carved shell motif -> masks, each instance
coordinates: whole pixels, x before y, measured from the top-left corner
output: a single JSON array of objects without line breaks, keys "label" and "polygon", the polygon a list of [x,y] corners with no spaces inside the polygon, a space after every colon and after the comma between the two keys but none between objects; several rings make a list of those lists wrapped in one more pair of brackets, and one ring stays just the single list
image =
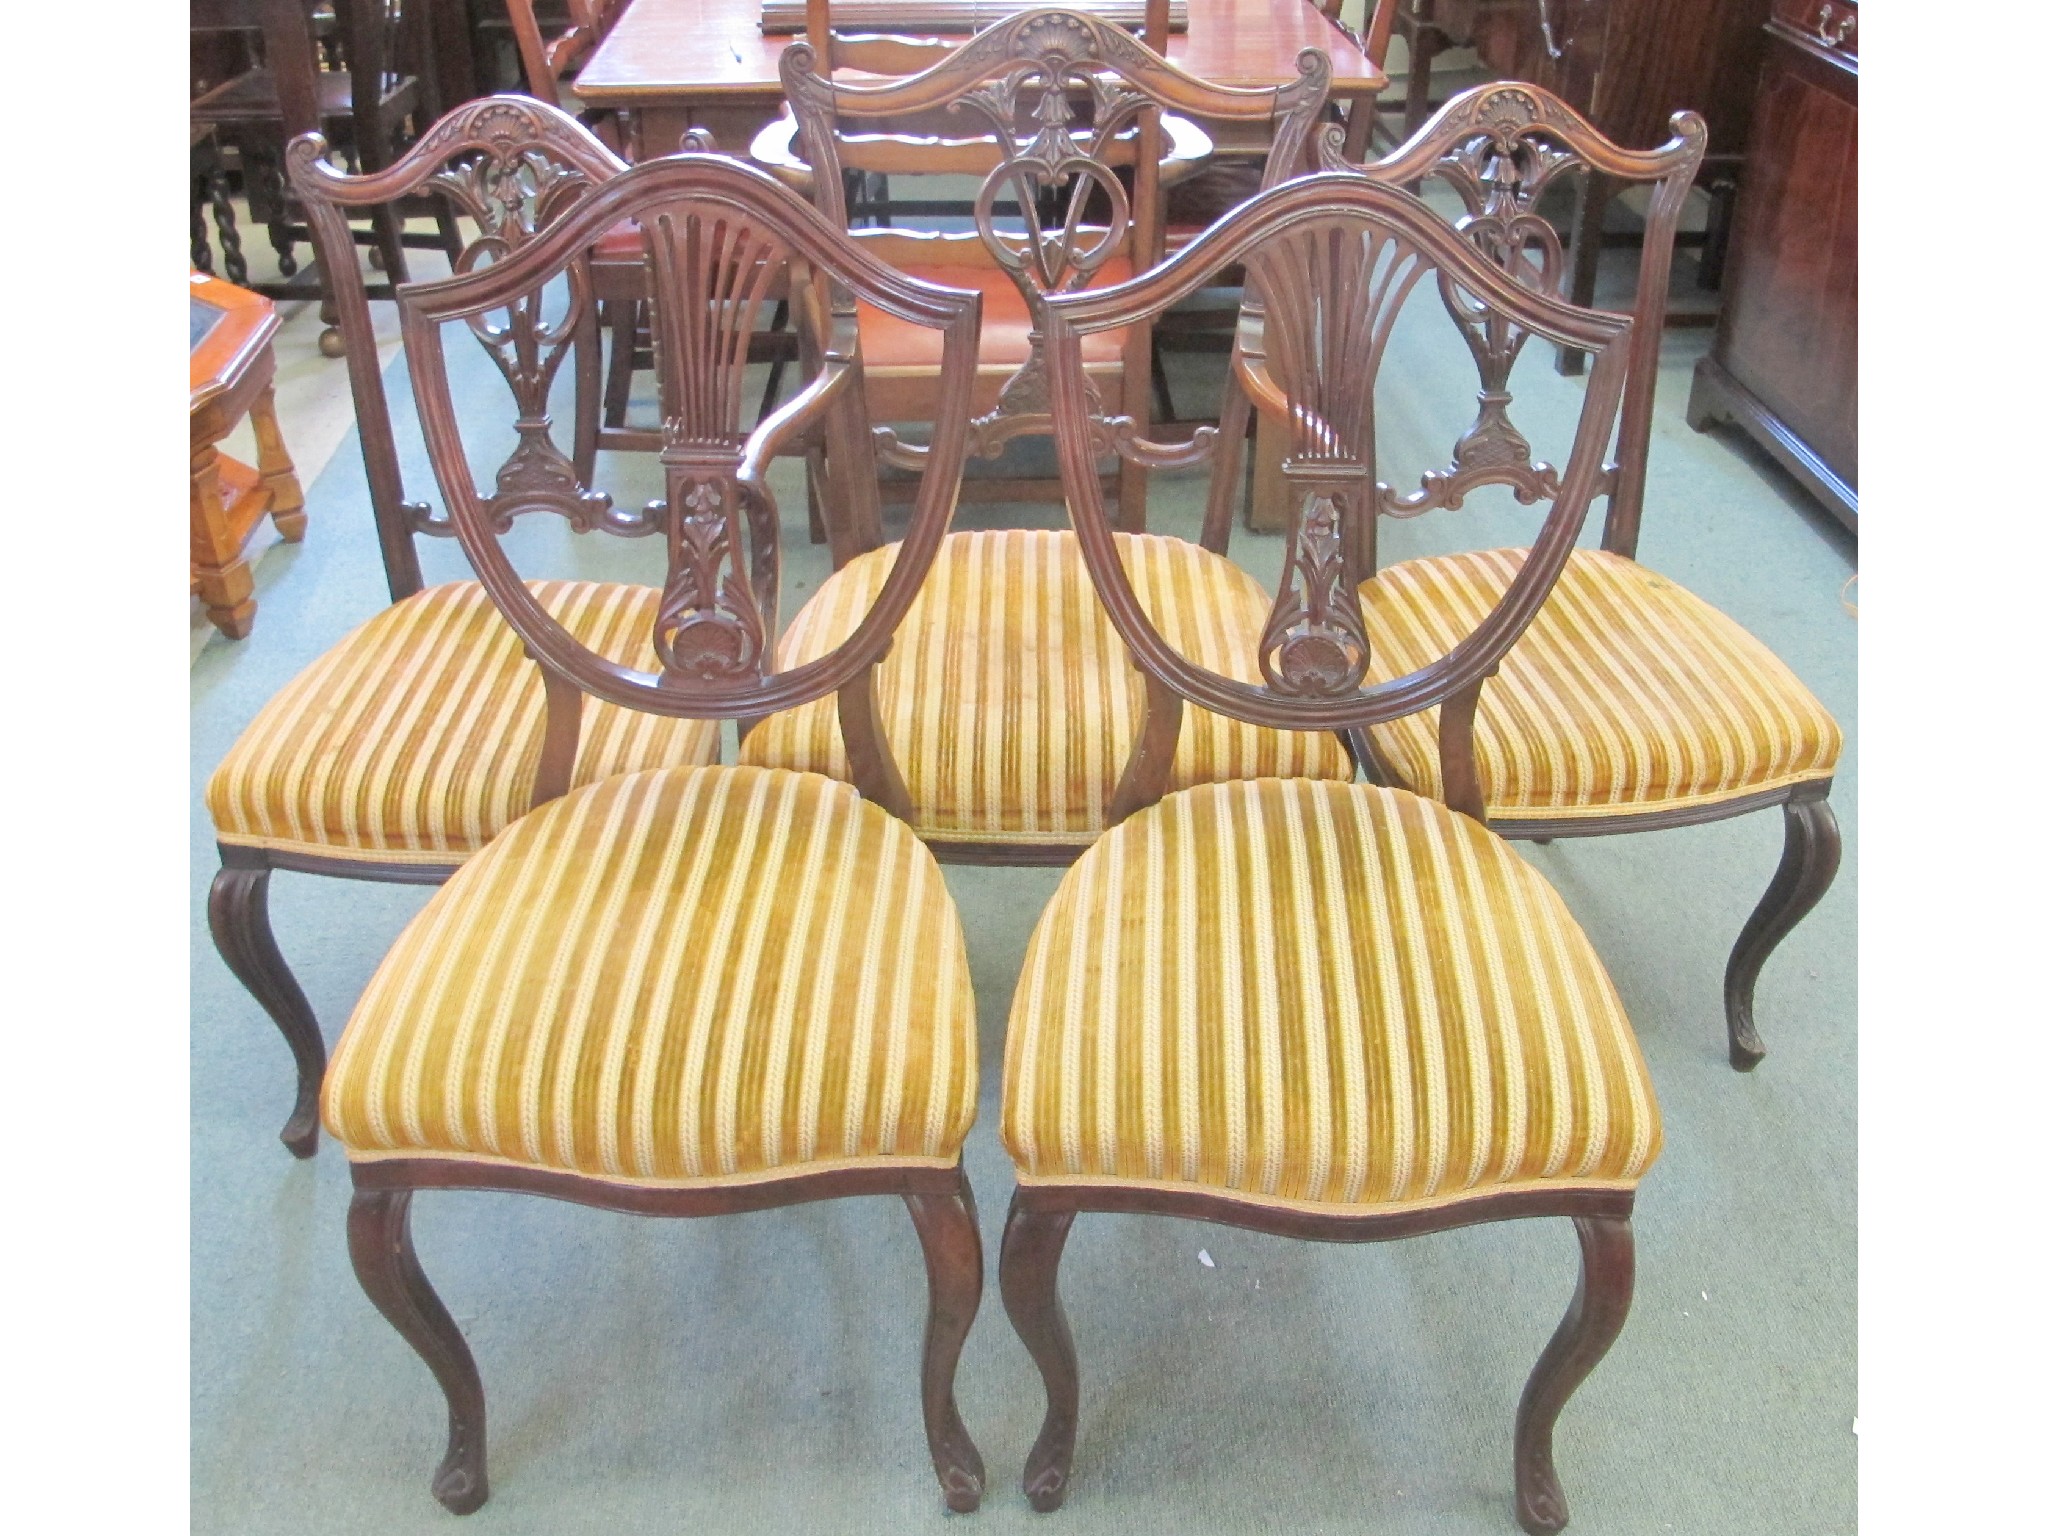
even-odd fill
[{"label": "carved shell motif", "polygon": [[731,681],[755,677],[763,648],[762,625],[747,582],[736,570],[726,501],[729,486],[716,478],[690,482],[682,497],[683,514],[672,527],[670,576],[656,616],[654,647],[667,673],[705,682]]},{"label": "carved shell motif", "polygon": [[1365,676],[1370,653],[1363,617],[1355,591],[1345,578],[1341,532],[1346,492],[1330,486],[1310,487],[1289,552],[1277,599],[1259,646],[1260,669],[1274,692],[1292,696],[1333,697],[1355,690]]}]

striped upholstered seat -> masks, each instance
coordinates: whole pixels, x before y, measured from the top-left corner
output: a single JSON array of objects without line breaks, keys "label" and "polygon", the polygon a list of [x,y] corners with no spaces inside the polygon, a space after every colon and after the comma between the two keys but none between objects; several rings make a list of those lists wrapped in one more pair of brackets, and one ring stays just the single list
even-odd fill
[{"label": "striped upholstered seat", "polygon": [[[206,798],[220,844],[394,865],[460,863],[528,808],[546,719],[542,675],[476,581],[434,586],[391,606],[346,636],[276,694],[242,733],[209,782]],[[713,762],[718,756],[717,723],[640,714],[586,698],[574,784],[640,768]],[[583,641],[611,658],[650,670],[656,665],[651,640],[658,590],[582,580],[532,583],[548,611]]]},{"label": "striped upholstered seat", "polygon": [[[903,774],[919,834],[935,841],[1082,844],[1100,834],[1112,793],[1134,745],[1143,706],[1143,683],[1091,585],[1077,542],[1070,532],[1014,529],[949,534],[879,673],[880,716]],[[1175,538],[1118,534],[1135,587],[1161,630],[1191,657],[1227,676],[1257,680],[1256,647],[1271,602],[1256,581],[1226,559]],[[1174,786],[1261,776],[1349,779],[1351,765],[1336,736],[1259,728],[1192,707],[1186,709],[1172,777]],[[896,557],[893,544],[856,558],[833,576],[800,612],[784,637],[780,657],[784,668],[814,658],[841,641],[867,611]],[[742,761],[848,776],[834,702],[827,699],[765,721],[742,744]]]},{"label": "striped upholstered seat", "polygon": [[1638,1047],[1605,971],[1557,894],[1500,839],[1431,800],[1366,785],[1264,780],[1199,787],[1167,797],[1108,832],[1069,872],[1033,935],[1013,1003],[1004,1076],[1002,1134],[1024,1184],[1196,1189],[1256,1203],[1362,1213],[1535,1187],[1632,1188],[1660,1150],[1659,1113]]},{"label": "striped upholstered seat", "polygon": [[[1619,554],[1577,550],[1533,622],[1483,689],[1475,727],[1475,750],[1490,819],[1608,816],[1708,804],[1832,775],[1843,744],[1840,729],[1824,708],[1777,657],[1734,622],[1680,586]],[[1498,602],[1527,551],[1495,550],[1404,562],[1381,571],[1360,589],[1373,648],[1369,679],[1377,681],[1410,672],[1443,653]],[[1441,795],[1435,709],[1374,728],[1373,741],[1386,762],[1419,792]]]},{"label": "striped upholstered seat", "polygon": [[480,1159],[635,1184],[684,1187],[877,1163],[953,1167],[976,1106],[975,1016],[962,933],[935,860],[902,823],[830,779],[749,768],[711,767],[620,775],[570,793],[516,821],[436,893],[377,970],[336,1048],[323,1090],[323,1121],[355,1161],[390,1157]]}]

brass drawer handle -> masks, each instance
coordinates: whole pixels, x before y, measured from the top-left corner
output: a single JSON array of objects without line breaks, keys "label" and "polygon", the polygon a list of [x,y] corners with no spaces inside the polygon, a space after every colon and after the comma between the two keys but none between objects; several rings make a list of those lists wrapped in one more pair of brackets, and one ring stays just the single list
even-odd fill
[{"label": "brass drawer handle", "polygon": [[1856,26],[1856,16],[1854,12],[1845,13],[1834,32],[1830,34],[1829,25],[1834,16],[1834,5],[1824,4],[1820,7],[1816,24],[1816,30],[1821,40],[1832,46],[1841,46],[1854,33]]}]

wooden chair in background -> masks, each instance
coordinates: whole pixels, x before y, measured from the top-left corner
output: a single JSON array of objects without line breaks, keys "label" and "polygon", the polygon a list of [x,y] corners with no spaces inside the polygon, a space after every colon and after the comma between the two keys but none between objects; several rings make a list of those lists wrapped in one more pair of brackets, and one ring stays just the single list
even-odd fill
[{"label": "wooden chair in background", "polygon": [[[314,1152],[325,1049],[320,1029],[270,930],[267,889],[274,869],[407,884],[440,884],[531,803],[543,755],[543,677],[474,580],[425,586],[414,537],[452,535],[449,518],[406,494],[362,280],[345,215],[429,190],[452,202],[492,252],[514,251],[590,189],[626,169],[610,151],[560,110],[518,96],[482,99],[451,112],[389,169],[355,177],[334,166],[317,134],[295,139],[287,154],[294,190],[309,212],[314,248],[333,281],[371,499],[392,605],[341,640],[284,687],[251,721],[211,777],[205,793],[222,859],[208,910],[218,951],[283,1033],[298,1066],[297,1101],[281,1137],[297,1157]],[[499,474],[504,506],[556,512],[576,529],[646,536],[660,525],[584,492],[588,482],[549,434],[549,387],[573,338],[521,309],[510,332],[477,334],[524,400],[517,447]],[[655,718],[593,702],[571,776],[579,784],[625,771],[717,761],[718,729],[704,720]],[[584,641],[624,664],[652,665],[643,630],[661,595],[654,588],[601,581],[537,582],[537,599]],[[596,355],[585,324],[577,397],[595,401]]]},{"label": "wooden chair in background", "polygon": [[[654,368],[647,307],[647,279],[640,232],[626,224],[606,233],[594,251],[591,271],[598,303],[594,325],[610,342],[595,441],[596,448],[651,451],[661,448],[660,431],[628,424],[633,375]],[[617,154],[633,159],[641,146],[626,114],[585,109],[573,93],[573,75],[623,14],[627,0],[567,0],[552,19],[542,14],[535,0],[505,0],[529,94],[574,114]],[[786,299],[778,293],[777,327],[786,313]],[[591,464],[579,457],[579,469],[587,478]],[[655,153],[671,153],[681,146],[663,145]]]},{"label": "wooden chair in background", "polygon": [[[940,546],[963,462],[979,300],[892,273],[766,175],[720,156],[651,160],[612,179],[499,263],[400,296],[407,351],[430,454],[458,537],[495,609],[546,675],[545,737],[531,809],[467,864],[409,924],[367,989],[338,1045],[325,1097],[326,1123],[351,1156],[350,1252],[365,1292],[433,1371],[449,1403],[449,1442],[432,1489],[449,1510],[474,1511],[487,1497],[483,1391],[474,1358],[413,1255],[409,1205],[419,1189],[515,1190],[633,1214],[698,1217],[851,1196],[901,1195],[923,1246],[929,1294],[921,1388],[929,1449],[946,1504],[964,1512],[980,1502],[984,1467],[954,1401],[954,1367],[980,1297],[983,1255],[960,1150],[977,1108],[975,1014],[961,925],[934,860],[901,820],[902,788],[872,711],[873,671]],[[523,309],[604,231],[627,220],[646,232],[665,415],[664,496],[643,514],[667,541],[666,582],[632,613],[630,654],[590,646],[513,567],[498,534],[517,512],[555,508],[548,496],[478,488],[451,391],[441,337]],[[939,335],[948,390],[904,552],[868,621],[809,666],[774,673],[778,517],[761,470],[819,415],[860,408],[853,322],[814,318],[839,340],[806,388],[749,436],[739,430],[746,337],[773,275],[790,268],[803,305],[839,292]],[[671,767],[571,785],[589,709],[698,728],[796,706],[833,696],[860,743],[853,785],[754,767]],[[503,1092],[500,1071],[516,1059],[545,1098]],[[522,433],[531,415],[522,387],[510,382]]]},{"label": "wooden chair in background", "polygon": [[[1263,192],[1154,273],[1111,288],[1049,297],[1044,318],[1057,443],[1087,572],[1146,679],[1146,728],[1119,787],[1120,819],[1067,873],[1030,940],[1010,1015],[1001,1132],[1019,1174],[999,1260],[1003,1303],[1043,1375],[1048,1408],[1022,1482],[1033,1507],[1050,1511],[1068,1495],[1079,1409],[1078,1366],[1056,1285],[1061,1253],[1079,1212],[1164,1214],[1319,1241],[1368,1242],[1517,1217],[1570,1218],[1581,1242],[1580,1291],[1525,1387],[1514,1429],[1515,1508],[1527,1531],[1556,1532],[1567,1516],[1550,1449],[1558,1411],[1619,1333],[1632,1295],[1634,1190],[1661,1145],[1657,1106],[1636,1041],[1602,965],[1556,893],[1486,825],[1471,736],[1474,704],[1562,570],[1600,482],[1625,375],[1630,319],[1578,308],[1514,282],[1409,193],[1358,177],[1325,173]],[[1502,324],[1585,349],[1594,359],[1568,461],[1530,557],[1464,641],[1418,666],[1368,672],[1383,641],[1345,579],[1346,552],[1374,515],[1376,394],[1390,328],[1411,293],[1440,281]],[[1291,500],[1284,578],[1259,640],[1257,682],[1218,673],[1171,632],[1116,531],[1093,470],[1085,339],[1138,323],[1240,261],[1265,296],[1268,378],[1285,399]],[[1175,788],[1169,745],[1194,709],[1292,730],[1364,730],[1429,707],[1442,710],[1441,801],[1367,784],[1268,779]]]},{"label": "wooden chair in background", "polygon": [[[1560,235],[1536,210],[1546,191],[1564,176],[1593,170],[1613,183],[1650,188],[1630,362],[1599,550],[1574,551],[1552,596],[1486,688],[1473,733],[1488,816],[1502,836],[1539,840],[1657,830],[1779,808],[1786,837],[1781,866],[1734,944],[1723,986],[1730,1063],[1748,1071],[1765,1053],[1753,1019],[1754,986],[1765,959],[1826,891],[1840,862],[1839,834],[1827,798],[1843,735],[1824,707],[1775,655],[1726,615],[1635,559],[1645,495],[1660,342],[1677,217],[1705,149],[1705,124],[1690,112],[1673,117],[1674,138],[1655,152],[1621,150],[1560,99],[1536,86],[1503,82],[1461,92],[1414,138],[1384,159],[1352,169],[1328,136],[1317,146],[1325,164],[1401,186],[1432,178],[1454,189],[1463,205],[1462,234],[1520,284],[1549,295],[1561,293],[1568,274]],[[1373,677],[1413,670],[1472,627],[1481,604],[1507,588],[1526,553],[1512,548],[1407,561],[1380,571],[1372,539],[1362,539],[1357,595],[1377,637]],[[1559,481],[1510,420],[1510,376],[1528,333],[1465,312],[1446,298],[1480,375],[1479,414],[1453,447],[1449,464],[1410,491],[1379,487],[1378,513],[1403,518],[1456,507],[1479,485],[1508,485],[1525,505],[1555,498]],[[1383,782],[1441,795],[1435,710],[1375,725],[1358,744]],[[1263,374],[1254,343],[1244,372],[1258,395]]]},{"label": "wooden chair in background", "polygon": [[[864,228],[857,243],[913,275],[974,288],[985,296],[983,343],[972,391],[971,451],[990,455],[1016,437],[1051,431],[1037,321],[1044,297],[1146,267],[1157,236],[1157,159],[1123,135],[1152,109],[1270,128],[1275,168],[1296,164],[1323,102],[1329,68],[1321,53],[1304,53],[1298,79],[1271,89],[1220,89],[1186,75],[1118,28],[1085,14],[1047,10],[1008,16],[919,76],[872,86],[822,78],[813,48],[792,44],[781,63],[818,202],[834,222],[845,222],[844,171],[937,167],[979,177],[979,228],[961,235]],[[1139,728],[1141,683],[1091,591],[1072,532],[1059,528],[1000,528],[952,533],[878,680],[878,705],[903,764],[915,828],[945,860],[1017,864],[1070,862],[1108,823],[1119,768]],[[1248,573],[1180,539],[1144,534],[1136,475],[1146,465],[1199,463],[1211,438],[1164,446],[1144,437],[1149,344],[1142,321],[1132,331],[1090,339],[1086,359],[1094,418],[1086,451],[1125,464],[1120,522],[1153,590],[1174,604],[1189,637],[1219,669],[1250,669],[1267,597]],[[834,574],[791,623],[780,664],[802,665],[850,631],[899,557],[859,476],[845,476],[825,448]],[[1266,775],[1349,775],[1351,768],[1336,738],[1269,731],[1193,711],[1176,771],[1188,782]],[[859,314],[869,416],[884,424],[929,419],[944,402],[928,343],[876,311]],[[742,761],[847,776],[850,762],[831,708],[817,704],[763,721],[742,743]],[[954,102],[963,127],[948,141],[907,143],[859,127],[934,113]],[[877,427],[883,458],[908,469],[923,453]],[[1020,209],[1011,231],[999,228],[991,206],[1005,195]],[[1083,216],[1091,195],[1100,195],[1111,216],[1091,227]],[[1116,162],[1128,158],[1136,190],[1126,196]],[[1089,129],[1075,126],[1073,96],[1089,105]]]},{"label": "wooden chair in background", "polygon": [[[316,129],[328,135],[351,164],[371,173],[382,168],[439,114],[424,0],[335,0],[334,21],[317,52],[308,0],[193,0],[191,26],[195,34],[236,32],[262,39],[261,61],[221,82],[191,101],[191,120],[235,149],[253,219],[266,225],[285,284],[256,284],[254,290],[274,298],[304,295],[288,282],[298,271],[296,247],[310,232],[295,214],[282,163],[287,139]],[[368,245],[392,285],[407,280],[406,248],[442,249],[453,260],[461,239],[445,222],[432,234],[405,230],[406,208],[380,206],[355,242]],[[329,326],[319,339],[322,352],[338,357],[344,341],[333,323],[333,277],[322,267],[317,273]],[[392,287],[380,284],[375,296],[389,298]]]}]

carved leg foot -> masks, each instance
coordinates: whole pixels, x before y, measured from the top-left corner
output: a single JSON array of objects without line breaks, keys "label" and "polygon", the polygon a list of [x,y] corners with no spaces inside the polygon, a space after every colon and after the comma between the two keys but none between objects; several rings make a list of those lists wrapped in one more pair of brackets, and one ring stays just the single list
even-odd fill
[{"label": "carved leg foot", "polygon": [[1033,1509],[1048,1513],[1061,1507],[1070,1481],[1078,1411],[1078,1369],[1071,1336],[1057,1293],[1057,1269],[1074,1216],[1072,1211],[1033,1211],[1022,1206],[1020,1193],[1011,1204],[1000,1256],[1000,1282],[1006,1313],[1039,1368],[1047,1396],[1047,1412],[1027,1462],[1021,1486]]},{"label": "carved leg foot", "polygon": [[1570,1514],[1552,1462],[1552,1434],[1561,1408],[1610,1347],[1626,1319],[1632,1295],[1634,1268],[1633,1232],[1627,1218],[1575,1218],[1582,1259],[1580,1280],[1571,1305],[1528,1379],[1518,1409],[1514,1441],[1517,1520],[1531,1536],[1551,1536],[1566,1526]]},{"label": "carved leg foot", "polygon": [[223,867],[212,884],[209,900],[209,920],[213,940],[225,963],[274,1021],[291,1049],[299,1073],[296,1104],[279,1137],[295,1157],[308,1158],[316,1151],[319,1126],[319,1096],[326,1058],[324,1042],[309,1004],[279,952],[270,927],[267,910],[268,868]]},{"label": "carved leg foot", "polygon": [[905,1196],[923,1248],[928,1280],[929,1306],[922,1362],[923,1413],[929,1449],[947,1507],[965,1514],[978,1508],[985,1486],[984,1462],[959,1413],[954,1393],[958,1358],[980,1301],[983,1276],[982,1252],[973,1194],[962,1170],[959,1192],[952,1196]]},{"label": "carved leg foot", "polygon": [[1744,1072],[1753,1069],[1766,1053],[1753,1021],[1754,987],[1764,961],[1828,890],[1840,862],[1840,835],[1833,813],[1825,798],[1788,801],[1784,807],[1786,839],[1781,862],[1767,890],[1736,941],[1724,978],[1724,998],[1731,1065]]},{"label": "carved leg foot", "polygon": [[348,1217],[349,1250],[357,1278],[372,1302],[429,1367],[445,1393],[449,1414],[449,1445],[432,1481],[433,1496],[454,1514],[471,1514],[488,1498],[485,1451],[485,1417],[483,1393],[476,1365],[459,1329],[429,1284],[413,1251],[409,1220],[412,1191],[356,1190]]}]

